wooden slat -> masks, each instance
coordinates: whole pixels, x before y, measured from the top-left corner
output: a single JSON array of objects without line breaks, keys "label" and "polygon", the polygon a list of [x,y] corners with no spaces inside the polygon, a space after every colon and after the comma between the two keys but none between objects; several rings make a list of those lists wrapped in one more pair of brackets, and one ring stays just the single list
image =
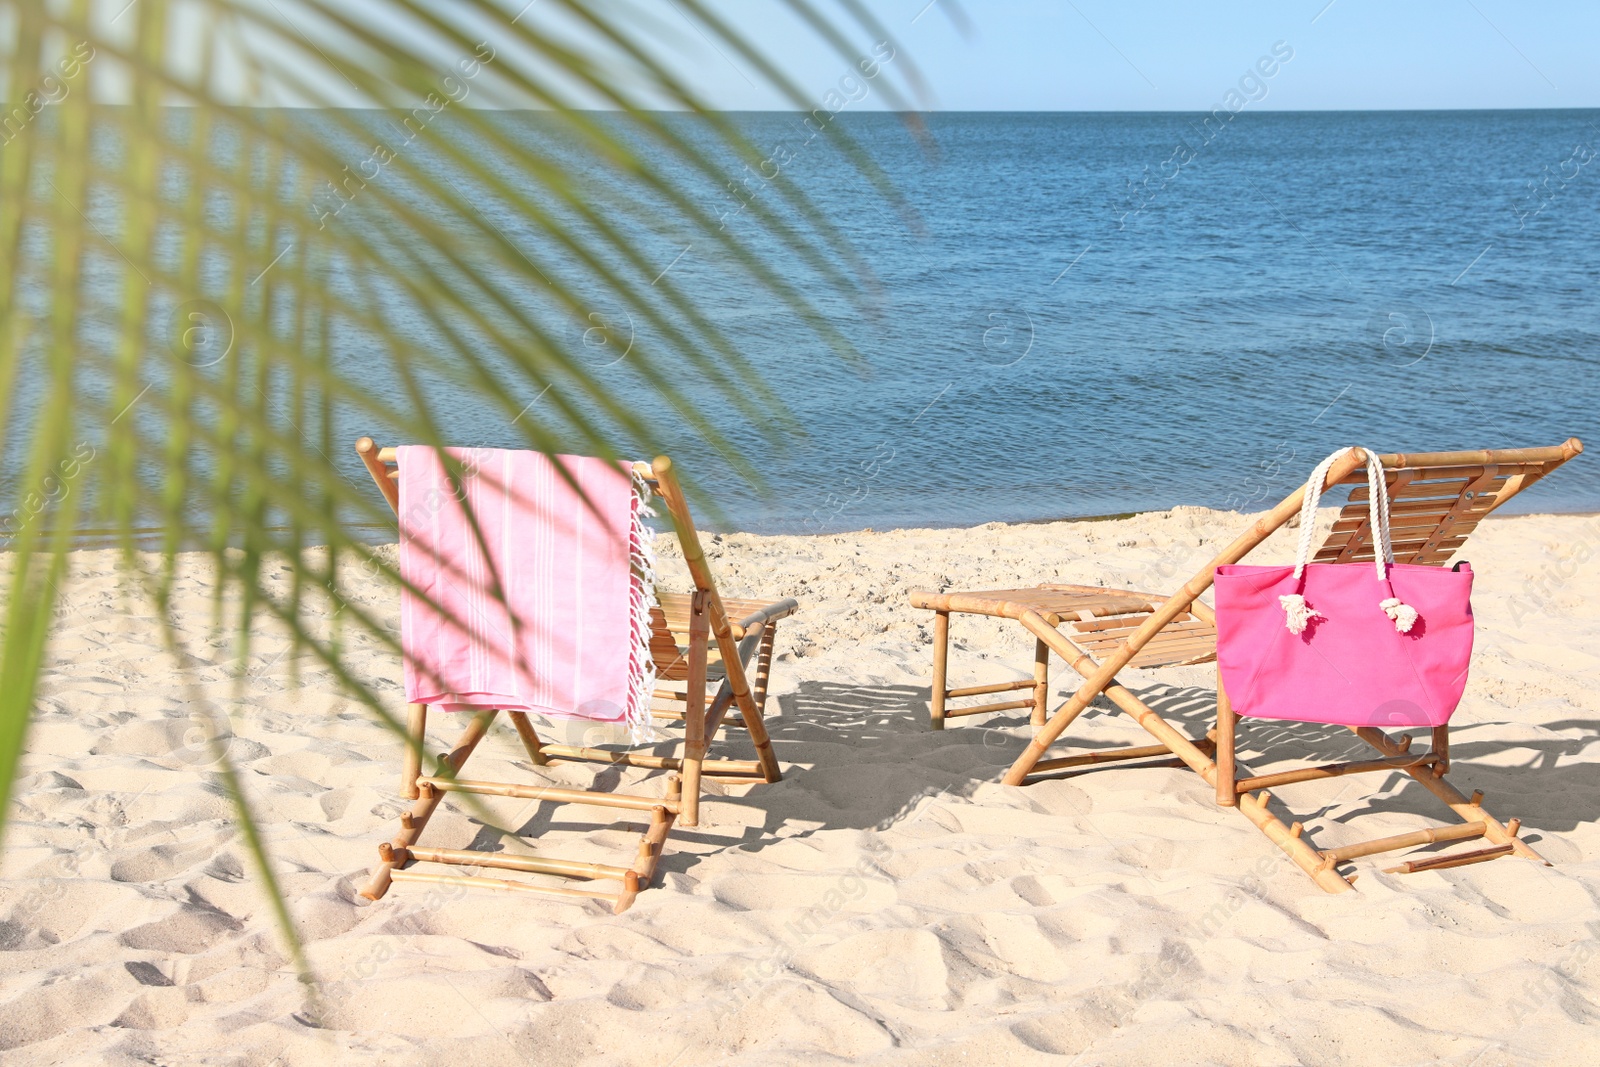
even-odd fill
[{"label": "wooden slat", "polygon": [[[1404,548],[1408,550],[1414,550],[1428,543],[1433,530],[1416,529],[1401,532],[1401,536],[1392,537],[1391,542],[1396,552]],[[1453,529],[1448,539],[1460,542],[1466,540],[1467,532],[1457,534]],[[1334,546],[1335,542],[1331,540],[1316,553],[1321,556]],[[1364,539],[1358,551],[1369,551],[1372,545],[1370,540]]]},{"label": "wooden slat", "polygon": [[658,678],[668,680],[681,680],[687,676],[687,658],[680,647],[679,641],[669,630],[665,616],[659,608],[653,608],[651,612],[650,652]]},{"label": "wooden slat", "polygon": [[[1098,616],[1085,620],[1075,620],[1070,623],[1073,629],[1081,633],[1094,633],[1111,630],[1126,629],[1132,630],[1142,624],[1149,612],[1119,613],[1114,616],[1108,615]],[[1196,621],[1192,615],[1185,613],[1174,620],[1174,626],[1187,622]]]},{"label": "wooden slat", "polygon": [[477,866],[579,878],[624,878],[629,872],[629,868],[587,862],[501,853],[426,847],[413,845],[404,850],[407,857],[416,861],[456,865]]},{"label": "wooden slat", "polygon": [[1201,652],[1215,648],[1216,642],[1216,634],[1214,630],[1209,629],[1203,632],[1194,632],[1189,634],[1168,636],[1160,633],[1140,650],[1143,655],[1157,652],[1164,655],[1171,654],[1187,654],[1197,650]]},{"label": "wooden slat", "polygon": [[1239,779],[1235,788],[1241,793],[1301,782],[1364,773],[1409,769],[1429,765],[1437,761],[1437,757],[1427,755],[1419,756],[1402,755],[1373,760],[1329,764]]},{"label": "wooden slat", "polygon": [[[1148,644],[1138,652],[1130,662],[1130,666],[1142,669],[1202,662],[1215,655],[1215,638],[1181,645],[1160,645],[1153,648]],[[1097,650],[1088,654],[1094,662],[1101,662],[1116,651],[1116,648]]]},{"label": "wooden slat", "polygon": [[[1468,540],[1467,533],[1435,544],[1426,555],[1426,559],[1441,561],[1447,559]],[[1397,562],[1404,563],[1415,562],[1414,558],[1427,541],[1412,541],[1404,543],[1395,543],[1393,547]],[[1376,556],[1369,543],[1350,555],[1349,562],[1369,562]],[[1331,546],[1318,552],[1312,562],[1331,562],[1337,554]]]},{"label": "wooden slat", "polygon": [[[1202,660],[1214,654],[1216,643],[1215,631],[1209,625],[1203,630],[1192,630],[1183,634],[1168,636],[1164,630],[1149,641],[1130,662],[1130,666],[1143,669],[1153,666],[1172,665]],[[1095,643],[1074,641],[1074,645],[1082,648],[1092,659],[1099,661],[1125,643],[1120,641]]]},{"label": "wooden slat", "polygon": [[1414,533],[1410,534],[1403,538],[1391,538],[1391,543],[1396,553],[1403,551],[1415,551],[1422,548],[1432,542],[1440,545],[1453,542],[1458,545],[1465,542],[1467,535],[1466,531],[1458,534],[1453,532],[1444,538],[1435,538],[1431,536],[1420,536]]},{"label": "wooden slat", "polygon": [[1135,657],[1129,664],[1131,668],[1142,670],[1151,670],[1174,666],[1203,664],[1211,661],[1215,656],[1213,652],[1191,656],[1175,657],[1171,656]]},{"label": "wooden slat", "polygon": [[[1414,552],[1429,544],[1429,538],[1412,535],[1402,540],[1398,539],[1392,541],[1392,547],[1397,554],[1404,552]],[[1463,533],[1459,535],[1452,534],[1447,540],[1454,543],[1458,546],[1467,539],[1467,534]],[[1365,542],[1356,550],[1360,552],[1370,552],[1373,547],[1370,542]],[[1320,550],[1314,558],[1322,557],[1333,545]],[[1441,540],[1440,544],[1447,543]]]},{"label": "wooden slat", "polygon": [[[1437,515],[1441,513],[1441,509],[1451,498],[1394,502],[1390,508],[1391,524],[1396,516],[1424,515]],[[1480,500],[1475,498],[1472,502],[1473,510],[1482,515],[1492,510],[1492,500]],[[1341,514],[1341,517],[1353,517],[1356,505],[1345,505],[1349,515]],[[1360,506],[1362,514],[1367,510],[1364,501]]]},{"label": "wooden slat", "polygon": [[[1139,624],[1121,626],[1114,630],[1074,630],[1081,635],[1076,640],[1081,645],[1104,645],[1108,643],[1119,645],[1139,629]],[[1172,633],[1178,635],[1211,632],[1211,622],[1203,622],[1198,619],[1190,619],[1186,622],[1177,622],[1162,629],[1162,633]]]},{"label": "wooden slat", "polygon": [[1215,649],[1207,651],[1187,651],[1181,654],[1167,654],[1146,656],[1142,653],[1130,662],[1130,666],[1143,670],[1156,669],[1169,666],[1190,665],[1207,662],[1215,655]]},{"label": "wooden slat", "polygon": [[[683,721],[686,717],[684,713],[680,711],[664,709],[652,709],[651,714],[653,719],[668,721]],[[722,725],[744,728],[742,717],[733,714],[723,717]]]},{"label": "wooden slat", "polygon": [[581,899],[597,899],[618,902],[619,894],[565,886],[547,886],[503,879],[440,874],[421,871],[396,869],[389,874],[393,881],[440,884],[474,888],[536,893],[542,895]]},{"label": "wooden slat", "polygon": [[1119,611],[1124,603],[1142,601],[1145,606],[1126,610],[1152,611],[1149,594],[1124,589],[1068,583],[1041,583],[1033,589],[1054,594],[1065,594],[1085,599],[1090,603],[1110,611]]},{"label": "wooden slat", "polygon": [[[1447,507],[1426,513],[1398,515],[1392,516],[1390,526],[1391,536],[1400,536],[1408,531],[1419,530],[1430,531],[1437,528],[1439,521],[1451,513]],[[1345,535],[1365,527],[1365,520],[1358,521],[1341,519],[1335,522],[1330,533],[1330,540],[1336,535]],[[1489,512],[1487,508],[1474,509],[1455,513],[1455,522],[1460,523],[1475,523]]]},{"label": "wooden slat", "polygon": [[955,717],[985,713],[1013,710],[1024,708],[1031,708],[1034,704],[1034,698],[1030,697],[1014,701],[1003,702],[967,708],[954,709],[946,708],[945,717]]},{"label": "wooden slat", "polygon": [[[1163,744],[1122,748],[1083,753],[1071,756],[1043,760],[1036,764],[1032,773],[1037,773],[1083,766],[1093,766],[1116,762],[1166,757],[1176,758],[1173,752]],[[1214,747],[1214,743],[1204,739],[1194,743],[1200,750],[1210,752]]]},{"label": "wooden slat", "polygon": [[1185,659],[1166,662],[1155,666],[1189,666],[1204,665],[1215,661],[1217,654],[1214,650],[1203,655],[1183,658]]},{"label": "wooden slat", "polygon": [[1322,854],[1332,863],[1341,863],[1347,860],[1425,844],[1455,841],[1485,836],[1486,823],[1479,821],[1446,827],[1430,828],[1335,848],[1322,850]]},{"label": "wooden slat", "polygon": [[665,803],[658,799],[619,794],[494,782],[421,777],[418,782],[442,791],[511,797],[562,803],[647,811]]},{"label": "wooden slat", "polygon": [[[1078,638],[1080,643],[1088,643],[1119,642],[1125,640],[1142,625],[1142,619],[1134,621],[1118,620],[1127,623],[1114,629],[1110,628],[1084,631],[1078,630],[1074,624],[1074,631],[1082,636]],[[1176,623],[1162,629],[1161,633],[1178,635],[1199,632],[1206,632],[1212,629],[1210,624],[1197,619],[1192,619]]]},{"label": "wooden slat", "polygon": [[[1155,639],[1169,643],[1185,640],[1205,639],[1214,639],[1215,631],[1211,625],[1196,622],[1192,625],[1174,627],[1162,630]],[[1137,627],[1125,630],[1103,633],[1087,638],[1074,639],[1074,643],[1088,650],[1101,650],[1123,644],[1132,634]]]},{"label": "wooden slat", "polygon": [[[1413,500],[1439,498],[1454,500],[1459,496],[1468,483],[1467,478],[1449,481],[1433,482],[1413,482],[1409,484],[1392,488],[1389,493],[1390,500]],[[1350,503],[1367,502],[1369,490],[1364,484],[1351,491],[1349,498]]]},{"label": "wooden slat", "polygon": [[1216,630],[1206,630],[1201,633],[1180,633],[1169,638],[1159,632],[1138,651],[1142,654],[1152,654],[1159,653],[1163,656],[1185,656],[1196,651],[1202,653],[1207,649],[1216,648]]},{"label": "wooden slat", "polygon": [[1019,680],[952,689],[946,691],[946,699],[953,698],[983,695],[1033,687],[1035,683],[1032,679]]},{"label": "wooden slat", "polygon": [[1513,853],[1515,846],[1511,844],[1503,844],[1497,846],[1469,852],[1416,861],[1408,861],[1392,868],[1385,869],[1385,873],[1416,873],[1422,871],[1444,869],[1468,865],[1495,859]]},{"label": "wooden slat", "polygon": [[[543,754],[549,762],[574,761],[587,761],[654,769],[682,770],[681,758],[640,753],[551,744],[542,746]],[[760,774],[760,765],[757,761],[705,760],[702,765],[708,769],[715,768],[723,774]]]}]

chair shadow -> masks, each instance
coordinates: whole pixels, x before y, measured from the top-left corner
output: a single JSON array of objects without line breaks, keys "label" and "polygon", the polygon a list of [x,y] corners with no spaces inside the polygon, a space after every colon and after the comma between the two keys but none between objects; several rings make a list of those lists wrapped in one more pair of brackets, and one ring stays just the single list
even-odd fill
[{"label": "chair shadow", "polygon": [[[928,686],[858,685],[827,681],[803,681],[794,691],[770,696],[765,721],[774,751],[783,769],[783,782],[755,786],[742,795],[720,799],[764,813],[760,825],[748,825],[738,840],[675,828],[672,837],[757,851],[783,840],[802,839],[821,829],[883,829],[911,816],[926,797],[942,795],[967,796],[984,783],[996,782],[1027,742],[1003,729],[1027,726],[1026,714],[990,714],[979,724],[954,720],[943,732],[930,729]],[[751,745],[741,727],[725,727],[715,754],[748,759]],[[869,753],[886,744],[895,744],[903,755],[886,774],[882,761],[854,757],[854,749]],[[660,869],[683,872],[698,864],[702,856],[668,852]],[[780,839],[775,832],[788,822],[801,820],[819,824]],[[782,799],[769,804],[772,790],[788,790]],[[828,803],[831,794],[841,803]]]},{"label": "chair shadow", "polygon": [[[743,794],[717,798],[764,815],[735,834],[676,825],[657,870],[686,873],[707,855],[674,850],[673,841],[758,851],[787,839],[805,839],[820,829],[885,829],[911,817],[928,796],[969,797],[983,784],[995,783],[1023,750],[1029,738],[1027,711],[951,719],[941,732],[929,728],[929,688],[909,685],[856,685],[818,679],[769,698],[765,723],[784,773],[783,782],[755,785]],[[1549,724],[1552,730],[1583,729],[1588,737],[1512,744],[1470,741],[1471,725],[1463,725],[1452,739],[1451,781],[1464,793],[1483,788],[1489,810],[1503,820],[1515,814],[1527,822],[1526,839],[1536,843],[1539,831],[1566,832],[1600,817],[1600,790],[1593,789],[1594,771],[1588,764],[1557,765],[1561,757],[1577,754],[1600,735],[1594,722],[1570,720]],[[1342,726],[1244,718],[1239,729],[1239,762],[1246,766],[1315,764],[1376,757],[1376,750]],[[1280,804],[1309,826],[1320,820],[1350,822],[1377,811],[1439,819],[1446,812],[1438,799],[1402,771],[1361,776],[1366,802],[1349,811],[1350,800],[1297,807],[1294,785],[1273,792]],[[1189,738],[1203,738],[1214,723],[1216,695],[1210,688],[1158,683],[1130,690]],[[578,823],[556,819],[557,805],[541,804],[514,833],[533,838],[550,831],[599,830],[617,823]],[[754,751],[744,729],[725,723],[711,756],[748,760]],[[1170,758],[1069,770],[1036,781],[1172,767]],[[891,742],[900,746],[902,758],[887,772],[882,762],[842,757]],[[1053,750],[1060,752],[1092,752],[1122,745],[1075,738],[1070,728]],[[1531,762],[1511,767],[1473,762],[1512,748],[1535,750]],[[600,769],[591,788],[609,790],[621,784],[620,767]],[[1123,715],[1101,696],[1085,711],[1084,720]],[[482,826],[471,847],[495,849],[500,830]],[[775,832],[792,819],[819,825],[779,839]],[[1427,748],[1427,728],[1415,730],[1417,752]],[[803,796],[773,801],[770,791],[786,789]],[[666,755],[679,746],[669,737],[653,749]],[[848,803],[827,804],[829,792],[848,797]],[[1196,775],[1193,787],[1209,794],[1210,788]],[[665,775],[650,773],[632,791]]]},{"label": "chair shadow", "polygon": [[[1569,832],[1582,824],[1600,819],[1600,792],[1594,785],[1596,770],[1591,764],[1558,764],[1561,757],[1577,755],[1600,738],[1600,722],[1562,719],[1545,725],[1551,731],[1584,730],[1587,737],[1507,742],[1470,740],[1472,732],[1482,724],[1458,723],[1451,731],[1449,780],[1463,795],[1484,789],[1486,808],[1503,822],[1514,815],[1524,820],[1528,840],[1537,841],[1537,831]],[[1242,765],[1310,765],[1380,757],[1381,753],[1346,728],[1335,725],[1241,718],[1237,735],[1238,759]],[[1322,819],[1351,823],[1372,812],[1388,812],[1437,819],[1448,814],[1441,801],[1403,771],[1351,776],[1365,786],[1366,804],[1333,817],[1332,812],[1350,802],[1296,807],[1297,789],[1291,785],[1272,792],[1306,824]],[[1216,693],[1207,688],[1155,686],[1134,693],[1189,737],[1201,737],[1214,722]],[[1514,766],[1482,762],[1512,749],[1533,751],[1532,759]],[[1430,743],[1428,727],[1387,731],[1393,736],[1408,732],[1414,736],[1413,751],[1424,752]]]}]

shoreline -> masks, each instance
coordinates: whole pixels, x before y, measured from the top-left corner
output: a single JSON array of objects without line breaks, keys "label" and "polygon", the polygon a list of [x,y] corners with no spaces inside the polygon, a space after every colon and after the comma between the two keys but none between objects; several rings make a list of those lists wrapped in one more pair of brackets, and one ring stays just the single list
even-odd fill
[{"label": "shoreline", "polygon": [[[766,537],[834,537],[861,534],[955,530],[972,531],[1015,526],[1019,527],[1061,524],[1092,524],[1123,521],[1188,509],[1238,516],[1241,524],[1260,512],[1231,512],[1202,505],[1176,504],[1166,508],[1080,516],[1062,516],[977,522],[929,522],[899,526],[868,526],[829,530],[782,529],[756,530],[725,528],[697,521],[697,528],[703,535]],[[1519,511],[1513,509],[1494,512],[1481,521],[1495,521],[1519,517],[1600,518],[1600,509]],[[119,547],[115,531],[86,530],[73,538],[68,552],[95,551]],[[158,527],[142,527],[135,530],[135,541],[156,540],[164,535]],[[358,542],[374,546],[396,544],[391,530],[389,536],[377,539],[355,538]],[[350,524],[350,528],[383,534],[378,524]],[[202,552],[208,550],[199,546],[179,548],[180,553]],[[9,543],[0,544],[0,555],[15,551]],[[325,547],[324,541],[307,541],[305,548]],[[264,528],[273,532],[287,532],[290,527],[275,526]],[[155,549],[140,547],[138,551],[147,552]],[[657,534],[667,534],[669,530],[661,529]]]}]

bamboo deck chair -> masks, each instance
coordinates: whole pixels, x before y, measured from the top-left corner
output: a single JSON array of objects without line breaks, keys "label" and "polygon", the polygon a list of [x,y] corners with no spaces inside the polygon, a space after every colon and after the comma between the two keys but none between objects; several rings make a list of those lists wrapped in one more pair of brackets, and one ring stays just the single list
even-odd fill
[{"label": "bamboo deck chair", "polygon": [[[1434,727],[1429,751],[1413,754],[1410,735],[1391,736],[1373,727],[1351,728],[1378,752],[1378,758],[1239,777],[1235,757],[1238,722],[1219,683],[1216,727],[1204,738],[1187,738],[1117,680],[1121,670],[1214,662],[1216,637],[1213,610],[1198,598],[1211,586],[1215,567],[1235,563],[1300,512],[1303,484],[1222,551],[1170,597],[1088,586],[1044,585],[1035,588],[953,593],[912,592],[911,604],[936,613],[931,711],[935,729],[951,716],[1029,707],[1037,732],[1003,779],[1006,784],[1021,785],[1035,775],[1110,762],[1177,758],[1215,787],[1218,804],[1237,808],[1329,893],[1349,890],[1354,880],[1337,869],[1353,859],[1439,842],[1487,839],[1488,848],[1404,862],[1387,871],[1405,873],[1465,865],[1513,854],[1544,862],[1518,835],[1518,819],[1502,824],[1483,810],[1481,790],[1465,796],[1444,777],[1449,769],[1448,726]],[[1393,546],[1397,563],[1444,565],[1455,555],[1479,521],[1583,450],[1573,437],[1557,447],[1381,456],[1392,505]],[[1271,788],[1352,774],[1404,771],[1447,805],[1461,823],[1327,849],[1313,848],[1299,822],[1286,824],[1268,809]],[[960,612],[1016,620],[1037,639],[1033,679],[956,689],[946,688],[949,616]],[[1314,562],[1371,562],[1373,555],[1362,450],[1354,448],[1330,468],[1324,487],[1355,486]],[[1047,758],[1049,749],[1098,694],[1102,694],[1149,732],[1158,743]],[[1086,680],[1047,721],[1042,713],[1048,690],[1048,653],[1053,651]],[[1029,698],[955,710],[946,707],[948,699],[1030,688]]]},{"label": "bamboo deck chair", "polygon": [[[491,710],[472,716],[452,750],[441,755],[437,774],[423,775],[421,754],[429,709],[424,705],[410,704],[400,792],[415,805],[400,817],[400,828],[392,841],[378,845],[380,863],[361,895],[380,900],[393,881],[428,882],[606,900],[619,915],[651,881],[673,823],[696,827],[703,779],[745,784],[780,781],[781,771],[765,727],[763,715],[777,622],[798,610],[796,600],[722,600],[671,461],[663,456],[634,468],[667,507],[692,580],[692,593],[656,593],[660,607],[652,609],[650,650],[658,676],[651,716],[684,724],[682,756],[667,756],[543,742],[526,712],[506,712],[535,768],[585,762],[669,771],[663,797],[462,779],[459,773],[498,713]],[[499,853],[420,846],[417,842],[444,795],[452,792],[510,797],[647,814],[649,819],[631,866],[621,866]],[[413,863],[506,869],[594,882],[622,883],[619,888],[557,886],[485,877],[465,877],[414,869]],[[370,437],[358,439],[355,448],[386,500],[398,513],[398,474],[395,448],[378,448]],[[751,761],[706,758],[723,725],[742,727],[749,735],[758,757]],[[718,686],[714,699],[706,701],[711,684]],[[747,674],[754,657],[754,686]]]}]

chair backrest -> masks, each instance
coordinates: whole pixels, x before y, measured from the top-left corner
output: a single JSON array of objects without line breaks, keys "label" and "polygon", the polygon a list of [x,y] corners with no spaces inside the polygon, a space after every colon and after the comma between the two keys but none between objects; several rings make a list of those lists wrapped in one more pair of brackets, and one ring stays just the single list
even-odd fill
[{"label": "chair backrest", "polygon": [[[1517,494],[1583,451],[1577,437],[1553,447],[1465,452],[1382,455],[1391,506],[1391,536],[1396,562],[1441,565],[1450,560],[1479,522]],[[1358,467],[1335,484],[1353,486],[1329,536],[1312,559],[1317,562],[1370,562],[1374,557],[1365,470]]]}]

